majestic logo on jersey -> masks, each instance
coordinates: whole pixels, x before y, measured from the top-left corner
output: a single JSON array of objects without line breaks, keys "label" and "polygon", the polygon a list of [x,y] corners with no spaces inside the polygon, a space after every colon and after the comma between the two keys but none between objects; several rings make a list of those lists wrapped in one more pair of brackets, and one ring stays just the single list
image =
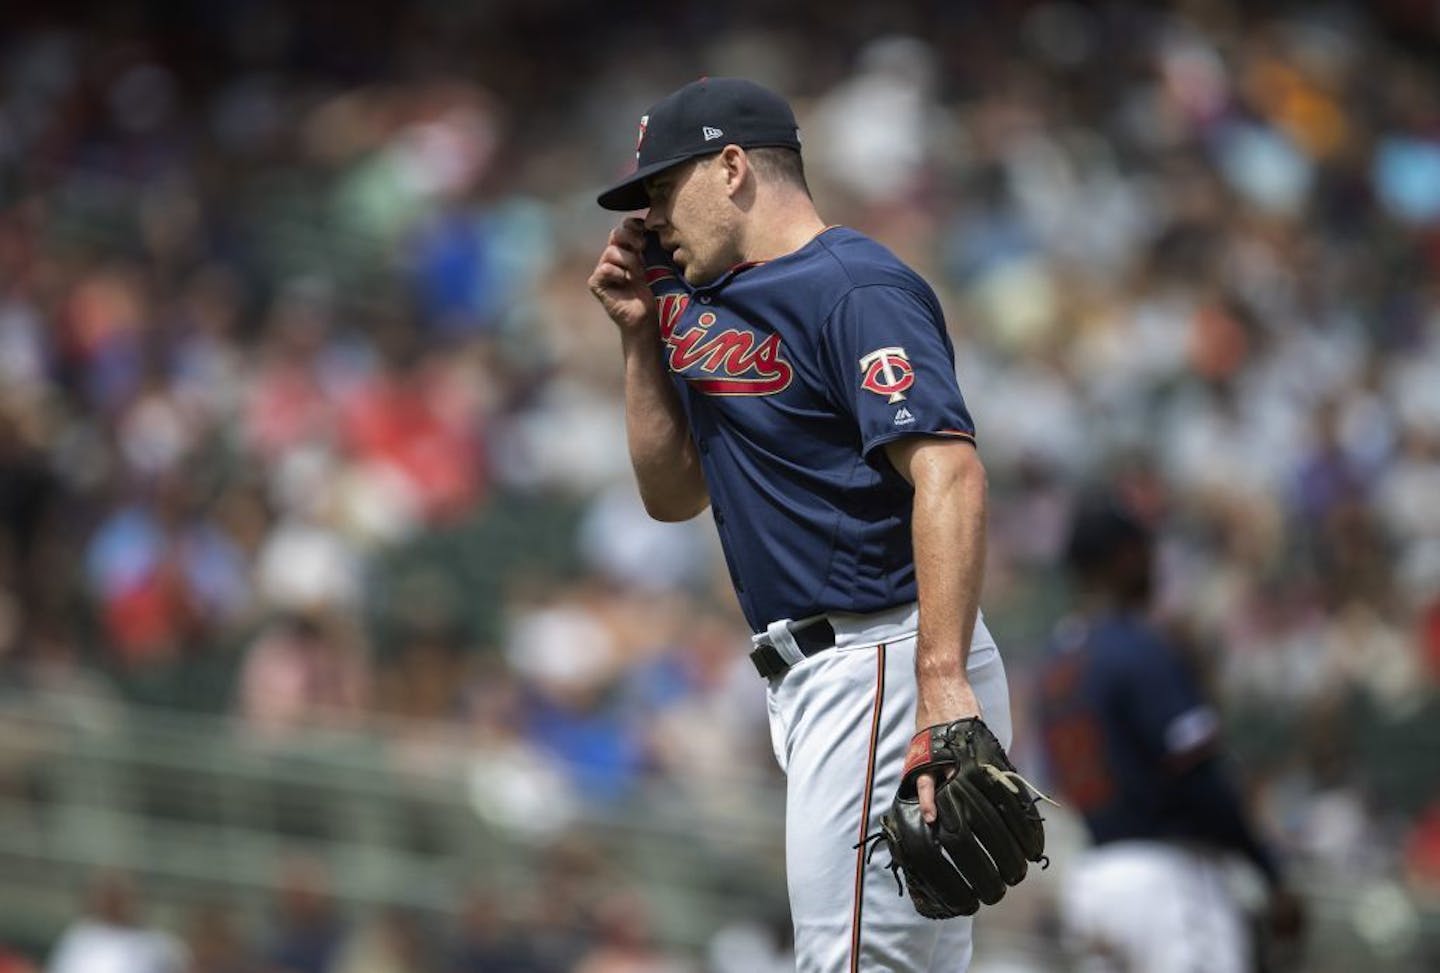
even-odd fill
[{"label": "majestic logo on jersey", "polygon": [[639,161],[640,149],[645,136],[648,124],[648,113],[640,118],[635,151],[636,153],[637,162]]},{"label": "majestic logo on jersey", "polygon": [[888,401],[893,404],[904,399],[904,392],[914,384],[914,371],[903,348],[898,346],[890,346],[875,350],[860,359],[859,366],[863,376],[862,387],[871,392],[888,397]]},{"label": "majestic logo on jersey", "polygon": [[786,389],[793,378],[793,367],[781,356],[779,334],[772,334],[760,340],[754,332],[731,327],[717,332],[712,331],[718,319],[715,313],[707,311],[699,315],[691,327],[677,333],[678,322],[691,301],[688,294],[666,294],[656,298],[661,334],[669,349],[669,368],[699,391],[713,395],[770,395]]}]

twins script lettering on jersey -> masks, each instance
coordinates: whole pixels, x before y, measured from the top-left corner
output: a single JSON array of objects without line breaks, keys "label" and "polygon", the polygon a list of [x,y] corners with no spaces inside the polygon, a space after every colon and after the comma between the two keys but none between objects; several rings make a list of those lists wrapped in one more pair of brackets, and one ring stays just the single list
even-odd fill
[{"label": "twins script lettering on jersey", "polygon": [[732,327],[712,332],[718,320],[714,312],[706,311],[697,317],[694,324],[683,331],[677,331],[678,324],[691,299],[686,294],[667,294],[657,297],[657,309],[662,337],[669,349],[669,367],[699,391],[714,395],[767,395],[779,392],[788,387],[793,377],[793,367],[781,356],[779,335],[774,333],[760,340],[754,332]]}]

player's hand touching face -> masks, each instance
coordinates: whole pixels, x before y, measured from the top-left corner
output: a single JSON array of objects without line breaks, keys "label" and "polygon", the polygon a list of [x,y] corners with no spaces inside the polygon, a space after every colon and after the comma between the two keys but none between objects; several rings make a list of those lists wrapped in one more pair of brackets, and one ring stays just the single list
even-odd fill
[{"label": "player's hand touching face", "polygon": [[655,301],[646,281],[642,257],[644,227],[642,219],[631,217],[612,230],[588,283],[591,291],[611,318],[622,330],[629,331],[655,325]]}]

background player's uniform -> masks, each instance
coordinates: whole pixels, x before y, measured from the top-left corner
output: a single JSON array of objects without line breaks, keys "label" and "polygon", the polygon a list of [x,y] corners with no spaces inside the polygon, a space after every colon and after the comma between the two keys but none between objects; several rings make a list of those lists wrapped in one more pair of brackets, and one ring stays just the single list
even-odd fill
[{"label": "background player's uniform", "polygon": [[1095,846],[1072,862],[1061,898],[1061,917],[1068,944],[1081,957],[1084,973],[1142,970],[1152,973],[1240,973],[1251,968],[1251,948],[1245,920],[1226,879],[1232,851],[1244,854],[1272,876],[1275,865],[1248,829],[1240,805],[1215,756],[1217,720],[1181,655],[1152,627],[1137,615],[1118,615],[1087,622],[1067,621],[1041,679],[1040,720],[1051,773],[1067,802],[1084,817]]},{"label": "background player's uniform", "polygon": [[[689,288],[653,243],[645,258],[671,370],[698,450],[731,578],[769,676],[769,710],[776,755],[787,776],[787,875],[800,971],[939,969],[964,970],[970,951],[970,919],[935,922],[919,917],[879,861],[868,864],[854,844],[875,830],[896,789],[915,718],[916,583],[911,535],[913,489],[889,464],[883,444],[914,433],[973,440],[974,429],[956,381],[953,354],[938,303],[929,286],[884,248],[854,230],[832,226],[796,252],[762,264],[742,265],[703,287]],[[977,618],[968,669],[986,721],[1005,746],[1011,734],[1004,666],[982,619]]]}]

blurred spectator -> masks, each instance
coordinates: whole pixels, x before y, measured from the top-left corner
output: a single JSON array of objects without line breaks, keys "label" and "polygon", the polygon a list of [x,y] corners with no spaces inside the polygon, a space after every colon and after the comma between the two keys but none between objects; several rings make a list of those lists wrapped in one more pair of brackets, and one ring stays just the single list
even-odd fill
[{"label": "blurred spectator", "polygon": [[234,921],[226,905],[215,904],[196,908],[190,913],[186,928],[185,940],[189,953],[189,963],[185,973],[258,973],[257,961],[247,939]]},{"label": "blurred spectator", "polygon": [[343,435],[352,460],[369,476],[393,478],[405,494],[392,501],[427,522],[451,523],[472,511],[481,498],[483,481],[478,433],[474,426],[478,417],[469,413],[467,397],[458,384],[459,376],[440,358],[424,361],[410,345],[414,338],[397,325],[393,328],[382,369],[350,393],[342,414]]},{"label": "blurred spectator", "polygon": [[573,968],[576,973],[683,973],[694,969],[691,965],[667,953],[654,942],[649,926],[648,911],[644,902],[635,893],[622,889],[611,891],[599,905],[597,919],[597,941]]},{"label": "blurred spectator", "polygon": [[[327,511],[322,515],[303,514],[283,517],[272,525],[255,557],[255,585],[266,604],[281,611],[353,610],[360,602],[363,563],[356,547],[331,525]],[[280,489],[293,495],[307,494],[314,499],[306,502],[329,503],[324,491],[333,490],[337,474],[332,457],[322,450],[306,450],[291,453],[282,469],[277,472],[282,481]]]},{"label": "blurred spectator", "polygon": [[579,530],[577,544],[589,567],[596,573],[627,589],[660,593],[677,589],[692,589],[701,587],[707,573],[712,569],[715,551],[705,525],[694,522],[670,523],[653,520],[646,513],[633,486],[627,482],[612,487],[598,494],[587,509]]},{"label": "blurred spectator", "polygon": [[286,451],[311,442],[324,442],[334,434],[334,393],[325,380],[333,373],[327,340],[331,302],[323,284],[313,281],[296,281],[274,306],[262,344],[252,352],[256,363],[248,382],[248,392],[242,416],[247,443],[264,459],[271,462],[281,459]]},{"label": "blurred spectator", "polygon": [[523,718],[527,737],[567,771],[582,791],[607,801],[619,799],[634,782],[646,761],[635,713],[625,711],[613,693],[627,647],[615,625],[614,604],[606,604],[604,587],[597,585],[556,592],[515,619],[506,649],[507,658],[532,690]]},{"label": "blurred spectator", "polygon": [[273,926],[262,952],[264,973],[330,973],[345,940],[346,926],[339,917],[332,896],[329,876],[323,864],[311,858],[297,858],[288,862],[278,879]]},{"label": "blurred spectator", "polygon": [[129,876],[116,872],[101,872],[91,878],[84,914],[65,930],[56,944],[46,967],[47,973],[92,973],[99,970],[109,970],[118,973],[185,973],[186,959],[182,945],[168,934],[144,925],[140,917],[141,903],[137,887]]},{"label": "blurred spectator", "polygon": [[468,658],[455,633],[436,629],[432,631],[419,630],[402,637],[390,660],[376,677],[375,708],[385,715],[399,717],[405,722],[396,728],[396,733],[423,732],[427,728],[456,718],[462,708]]},{"label": "blurred spectator", "polygon": [[936,53],[926,41],[914,37],[890,36],[871,41],[859,52],[857,70],[821,98],[806,129],[814,132],[820,148],[809,156],[823,162],[827,176],[866,203],[878,207],[896,204],[921,188],[920,181],[938,149],[947,148],[948,120],[936,100],[938,78]]},{"label": "blurred spectator", "polygon": [[305,727],[351,727],[363,718],[370,691],[371,677],[365,651],[352,624],[339,616],[314,613],[294,613],[274,620],[247,651],[241,675],[238,707],[248,726],[262,739],[280,740]]},{"label": "blurred spectator", "polygon": [[514,917],[504,915],[496,898],[477,890],[470,895],[462,910],[458,937],[443,973],[488,973],[501,970],[517,973],[540,973],[559,968],[546,963],[540,935],[515,921]]},{"label": "blurred spectator", "polygon": [[429,944],[432,938],[418,916],[411,912],[396,908],[389,908],[381,911],[367,922],[358,925],[350,934],[330,968],[330,973],[430,973],[436,969],[438,957],[434,956]]},{"label": "blurred spectator", "polygon": [[167,474],[150,490],[136,496],[134,505],[115,511],[96,531],[87,556],[90,581],[110,643],[119,663],[133,667],[167,661],[207,643],[214,632],[249,608],[250,593],[247,566],[239,548],[201,507],[193,484],[175,474]]},{"label": "blurred spectator", "polygon": [[469,801],[476,814],[517,836],[532,839],[552,839],[564,835],[580,815],[583,799],[567,766],[526,737],[525,692],[513,675],[493,664],[479,668],[467,690],[466,709],[474,730],[467,769]]},{"label": "blurred spectator", "polygon": [[[687,607],[682,623],[677,625],[673,646],[664,644],[654,660],[634,667],[625,688],[627,704],[636,711],[655,713],[647,732],[647,743],[658,770],[698,803],[716,810],[743,814],[750,797],[736,782],[759,779],[778,770],[773,763],[763,698],[753,692],[754,669],[741,651],[748,638],[743,623],[728,617]],[[733,771],[725,776],[692,772],[696,767],[728,767]],[[694,727],[706,727],[705,733],[693,733]]]}]

